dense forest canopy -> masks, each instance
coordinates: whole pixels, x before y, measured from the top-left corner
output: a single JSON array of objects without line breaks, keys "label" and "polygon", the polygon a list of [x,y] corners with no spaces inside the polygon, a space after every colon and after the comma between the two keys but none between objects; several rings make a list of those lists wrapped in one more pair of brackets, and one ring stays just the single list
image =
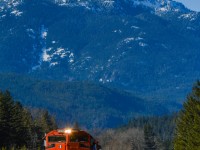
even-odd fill
[{"label": "dense forest canopy", "polygon": [[[88,81],[72,81],[42,80],[17,74],[10,73],[10,74],[0,74],[0,89],[7,90],[11,91],[13,98],[20,101],[24,106],[30,107],[47,109],[50,113],[56,116],[56,119],[59,125],[63,127],[66,125],[66,121],[72,124],[77,121],[83,126],[87,126],[87,128],[95,128],[116,127],[123,124],[133,117],[133,115],[141,116],[146,115],[156,115],[167,114],[171,112],[171,103],[166,103],[151,101],[138,97],[137,95],[129,91],[126,91],[106,86],[102,84],[98,84]],[[173,108],[178,108],[180,107],[177,103],[173,103]]]},{"label": "dense forest canopy", "polygon": [[15,148],[13,149],[30,148],[28,149],[40,148],[42,147],[43,139],[45,133],[53,129],[57,128],[56,122],[55,121],[53,117],[45,110],[41,110],[37,112],[37,117],[34,118],[31,114],[29,110],[22,106],[20,102],[14,101],[9,91],[5,91],[5,92],[0,91],[0,145],[0,149],[11,150],[9,149]]},{"label": "dense forest canopy", "polygon": [[177,150],[185,149],[186,150],[196,150],[200,149],[200,81],[196,81],[198,82],[194,85],[192,93],[187,97],[187,101],[184,103],[184,107],[182,111],[180,112],[180,116],[177,122],[176,134],[174,142],[174,149]]}]

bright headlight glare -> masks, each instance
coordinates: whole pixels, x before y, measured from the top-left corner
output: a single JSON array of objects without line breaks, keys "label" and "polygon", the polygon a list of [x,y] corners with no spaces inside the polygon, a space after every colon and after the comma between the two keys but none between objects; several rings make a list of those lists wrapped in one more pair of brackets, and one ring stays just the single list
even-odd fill
[{"label": "bright headlight glare", "polygon": [[65,132],[66,133],[70,134],[72,131],[71,129],[66,129]]}]

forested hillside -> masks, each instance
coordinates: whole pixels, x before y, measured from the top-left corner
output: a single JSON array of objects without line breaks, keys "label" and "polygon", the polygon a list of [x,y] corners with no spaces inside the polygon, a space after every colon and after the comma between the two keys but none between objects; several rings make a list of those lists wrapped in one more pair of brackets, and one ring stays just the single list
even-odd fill
[{"label": "forested hillside", "polygon": [[[106,87],[103,85],[98,85],[91,82],[84,81],[82,82],[75,82],[48,80],[40,80],[29,77],[24,76],[15,74],[0,74],[0,88],[3,90],[10,90],[14,98],[19,100],[24,105],[28,107],[39,108],[43,108],[48,109],[51,113],[55,115],[60,126],[65,126],[67,122],[72,124],[77,121],[82,125],[89,128],[94,128],[115,127],[121,125],[126,122],[134,115],[138,116],[145,115],[156,115],[165,114],[170,112],[169,107],[171,103],[170,102],[168,106],[161,103],[157,103],[153,101],[149,101],[140,98],[129,92],[124,91]],[[175,103],[174,107],[180,107]]]}]

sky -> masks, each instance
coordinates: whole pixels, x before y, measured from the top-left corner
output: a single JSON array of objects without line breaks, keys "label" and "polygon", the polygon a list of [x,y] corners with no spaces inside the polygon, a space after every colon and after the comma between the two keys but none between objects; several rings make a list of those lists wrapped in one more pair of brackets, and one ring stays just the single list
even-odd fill
[{"label": "sky", "polygon": [[174,0],[182,3],[186,6],[186,7],[192,10],[199,11],[200,13],[200,0]]}]

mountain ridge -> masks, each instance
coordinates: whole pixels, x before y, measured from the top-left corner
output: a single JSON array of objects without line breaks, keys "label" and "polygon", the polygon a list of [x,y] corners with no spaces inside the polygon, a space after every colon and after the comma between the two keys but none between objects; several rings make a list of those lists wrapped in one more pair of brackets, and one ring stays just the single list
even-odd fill
[{"label": "mountain ridge", "polygon": [[[18,0],[12,1],[3,0],[0,4],[0,26],[1,32],[0,41],[0,63],[1,64],[0,72],[5,73],[12,72],[47,80],[76,81],[86,80],[112,87],[137,93],[139,97],[165,103],[172,102],[177,102],[182,103],[192,84],[198,79],[200,74],[198,56],[200,55],[199,50],[200,30],[199,23],[200,17],[199,13],[186,9],[182,4],[171,1],[164,1],[160,5],[156,5],[158,1],[151,1],[152,5],[148,5],[147,1],[142,1],[135,7],[128,5],[128,2],[139,2],[119,0],[113,2],[124,2],[123,9],[119,8],[117,12],[101,10],[102,11],[92,11],[84,6],[77,6],[69,7],[65,5],[60,6],[47,0],[21,1]],[[95,1],[93,4],[97,8],[101,6],[98,3],[106,1]],[[71,1],[72,4],[78,1]],[[178,7],[181,11],[176,11]],[[79,1],[82,2],[90,2],[88,1]]]},{"label": "mountain ridge", "polygon": [[[117,10],[126,11],[127,8],[135,9],[137,6],[142,7],[151,8],[154,13],[165,12],[190,12],[184,5],[178,2],[176,2],[172,0],[126,0],[78,0],[42,0],[41,2],[48,2],[56,4],[60,6],[67,7],[83,7],[88,10],[90,10],[94,12],[104,11],[109,10],[107,11]],[[27,0],[4,0],[0,3],[1,9],[1,11],[7,8],[13,10],[11,13],[15,14],[16,16],[20,16],[22,12],[18,12],[18,10],[15,10],[18,6],[28,2]],[[31,2],[36,3],[40,2],[38,1],[38,0],[35,0]]]}]

